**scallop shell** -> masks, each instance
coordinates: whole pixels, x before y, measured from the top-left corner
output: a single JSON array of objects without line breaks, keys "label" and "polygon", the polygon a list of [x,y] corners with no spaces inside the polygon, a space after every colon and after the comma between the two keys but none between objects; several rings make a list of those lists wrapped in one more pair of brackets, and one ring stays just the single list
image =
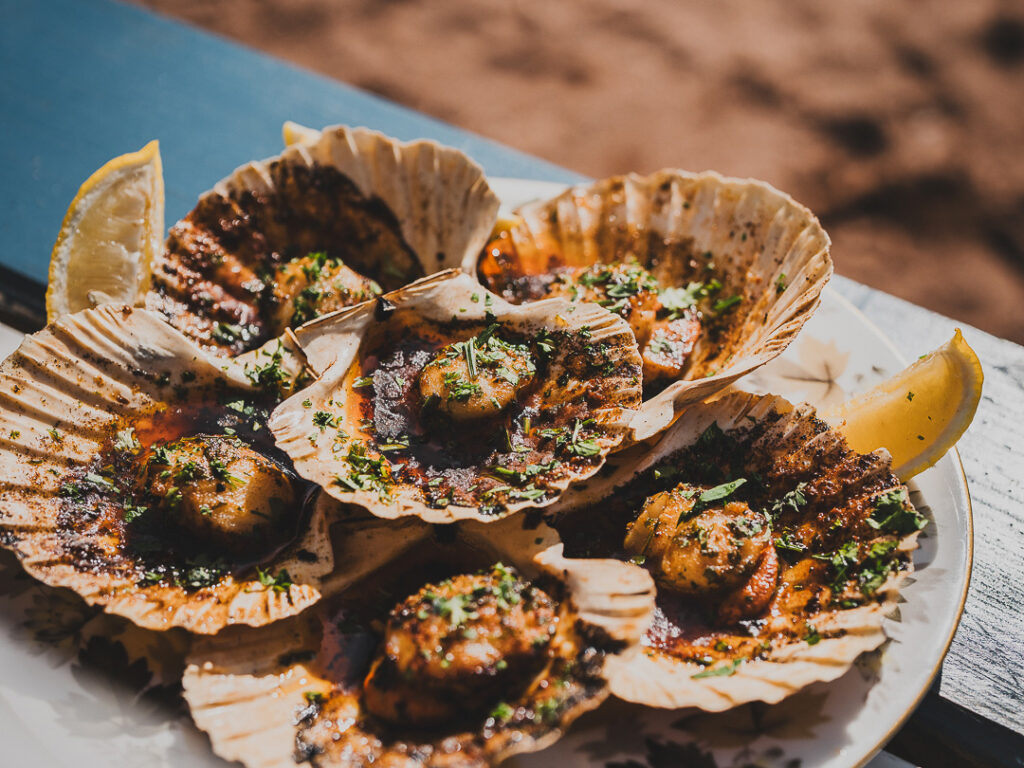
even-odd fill
[{"label": "scallop shell", "polygon": [[[499,203],[487,184],[481,168],[460,151],[425,140],[403,143],[366,128],[327,127],[313,140],[296,143],[277,156],[244,165],[201,197],[195,209],[170,230],[165,251],[154,258],[152,287],[145,299],[145,307],[161,312],[173,325],[202,343],[236,353],[258,345],[268,338],[260,297],[263,285],[261,271],[294,257],[320,251],[341,259],[357,272],[374,279],[389,290],[478,252],[492,229]],[[234,342],[212,335],[220,322],[243,330]]]},{"label": "scallop shell", "polygon": [[[565,494],[554,512],[562,519],[554,524],[566,537],[572,552],[572,529],[587,537],[584,526],[592,525],[592,509],[608,510],[612,499],[629,497],[631,483],[638,483],[641,497],[650,491],[656,467],[675,466],[681,473],[669,483],[687,478],[688,464],[675,459],[679,452],[697,444],[703,434],[715,425],[727,435],[736,435],[750,455],[761,455],[752,467],[766,478],[777,472],[795,472],[811,483],[828,467],[841,468],[832,492],[838,494],[833,512],[845,504],[867,503],[883,492],[903,487],[891,470],[891,460],[884,450],[863,456],[851,450],[840,433],[817,419],[813,408],[806,404],[795,407],[780,397],[733,392],[703,407],[687,410],[653,447],[638,446],[615,457],[615,465],[603,476]],[[882,619],[896,608],[900,583],[912,570],[911,552],[917,547],[917,530],[899,540],[894,552],[899,564],[861,605],[844,609],[831,607],[801,618],[810,627],[808,637],[789,637],[762,656],[738,661],[740,650],[710,668],[675,656],[668,650],[658,648],[652,633],[646,636],[642,653],[608,662],[612,692],[620,698],[651,706],[671,708],[695,707],[709,711],[725,710],[750,701],[777,702],[815,681],[831,681],[846,672],[860,654],[877,648],[886,640]],[[706,630],[702,630],[709,652],[716,639]],[[665,594],[659,593],[658,602],[663,614],[667,615]]]},{"label": "scallop shell", "polygon": [[[295,333],[312,370],[323,373],[316,382],[278,406],[269,423],[280,448],[290,455],[298,472],[339,500],[360,505],[379,517],[392,518],[414,515],[434,524],[461,519],[494,520],[524,508],[549,505],[571,483],[597,473],[606,455],[624,439],[640,397],[639,370],[640,360],[632,333],[623,319],[593,304],[575,306],[558,298],[516,307],[487,292],[468,276],[454,271],[429,277],[384,297],[311,322]],[[436,502],[434,494],[443,494],[447,486],[426,487],[424,477],[395,481],[387,489],[347,487],[338,480],[354,473],[348,452],[354,444],[383,444],[360,425],[371,396],[353,386],[365,357],[379,356],[368,339],[390,334],[402,341],[410,324],[441,327],[446,342],[460,341],[482,331],[493,320],[509,331],[529,336],[541,330],[567,334],[564,338],[586,338],[586,349],[599,349],[610,373],[584,376],[572,367],[575,347],[566,346],[555,349],[535,391],[537,400],[545,405],[531,421],[531,438],[538,447],[531,453],[502,453],[498,471],[484,457],[468,459],[457,482],[474,486],[465,492],[476,505]],[[564,457],[553,444],[536,436],[546,428],[559,428],[560,410],[580,406],[593,421],[595,455],[585,460]],[[527,461],[531,467],[552,466],[533,479],[547,491],[540,498],[525,498],[509,485],[500,493],[490,489],[503,487],[491,474]],[[510,423],[507,441],[520,440],[521,423],[496,420],[493,433],[500,434],[502,423]],[[329,415],[329,429],[316,422]],[[408,453],[425,467],[414,448]],[[392,471],[405,459],[398,458]],[[403,386],[416,385],[403,379]],[[484,496],[494,501],[484,505]]]},{"label": "scallop shell", "polygon": [[[495,764],[512,755],[540,750],[558,739],[575,718],[600,704],[608,694],[600,669],[611,656],[632,654],[653,610],[653,583],[644,570],[613,560],[582,561],[563,558],[552,529],[524,525],[522,516],[489,525],[467,521],[450,528],[452,551],[476,550],[495,560],[515,565],[529,579],[544,573],[562,585],[560,630],[554,641],[560,658],[578,660],[563,690],[570,691],[552,719],[533,718],[532,703],[539,700],[538,686],[531,686],[507,723],[490,718],[476,727],[449,734],[383,734],[363,708],[360,691],[368,651],[364,647],[362,667],[356,655],[359,646],[337,629],[327,602],[303,615],[260,631],[236,628],[194,644],[183,679],[184,695],[197,726],[208,733],[215,752],[227,760],[238,760],[250,768],[286,768],[305,756],[315,765],[475,768]],[[327,713],[334,719],[319,729],[307,693],[323,694]],[[351,566],[365,573],[360,557],[381,557],[381,551],[353,548]],[[392,548],[387,537],[381,537],[380,546],[394,558],[406,556],[408,539]],[[392,529],[395,523],[367,522],[368,528]],[[425,532],[429,527],[418,521],[401,522]],[[341,732],[335,740],[327,732],[335,723]],[[333,716],[344,710],[352,720]]]},{"label": "scallop shell", "polygon": [[648,176],[618,176],[568,190],[550,200],[526,204],[516,211],[520,219],[508,232],[518,257],[511,265],[501,266],[487,256],[466,258],[462,268],[474,275],[479,267],[483,283],[495,290],[488,277],[502,280],[526,274],[543,274],[555,267],[619,262],[633,256],[665,286],[685,287],[690,281],[704,282],[709,260],[723,285],[720,297],[743,296],[743,300],[721,317],[723,331],[714,343],[703,333],[696,344],[685,376],[646,401],[634,426],[635,440],[644,440],[668,426],[689,404],[701,401],[783,352],[818,306],[820,291],[832,274],[829,238],[811,212],[788,196],[760,181],[726,178],[710,171],[698,174],[665,169]]},{"label": "scallop shell", "polygon": [[244,393],[253,391],[242,365],[206,354],[151,311],[109,305],[66,316],[27,338],[0,366],[0,501],[0,544],[16,553],[28,573],[50,586],[69,587],[88,601],[151,630],[182,627],[196,633],[213,633],[228,624],[262,625],[297,613],[319,600],[319,579],[334,567],[322,509],[318,506],[302,536],[262,565],[273,573],[288,570],[292,583],[287,589],[271,589],[255,579],[227,576],[211,587],[189,592],[180,587],[155,584],[144,586],[129,554],[122,551],[122,533],[105,523],[69,517],[61,508],[60,491],[63,477],[89,466],[95,456],[110,446],[114,431],[135,419],[161,411],[173,389],[185,388],[192,392]]}]

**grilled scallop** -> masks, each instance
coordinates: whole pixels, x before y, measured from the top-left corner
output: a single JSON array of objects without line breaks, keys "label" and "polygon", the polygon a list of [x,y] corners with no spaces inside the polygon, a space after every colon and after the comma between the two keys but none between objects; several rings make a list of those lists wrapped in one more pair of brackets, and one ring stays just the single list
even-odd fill
[{"label": "grilled scallop", "polygon": [[0,406],[2,487],[0,491],[0,542],[19,556],[27,571],[49,585],[71,587],[87,601],[153,630],[179,626],[198,633],[212,633],[231,623],[263,624],[297,613],[318,600],[320,578],[334,566],[323,519],[302,481],[271,442],[264,422],[291,380],[281,367],[282,356],[262,349],[234,362],[208,355],[153,313],[141,309],[107,306],[67,316],[28,338],[0,367],[7,397]]},{"label": "grilled scallop", "polygon": [[143,303],[202,345],[233,355],[247,351],[314,317],[350,305],[433,272],[480,249],[495,219],[498,201],[488,187],[481,169],[461,152],[429,141],[402,143],[372,131],[338,126],[325,129],[313,140],[289,147],[281,155],[243,166],[201,197],[196,207],[170,230],[165,251],[154,258],[151,288]]},{"label": "grilled scallop", "polygon": [[299,507],[295,486],[285,469],[234,435],[200,434],[166,442],[156,442],[140,453],[138,479],[135,489],[135,498],[151,500],[154,510],[158,509],[197,539],[210,542],[218,548],[241,554],[264,551],[272,547],[290,511]]},{"label": "grilled scallop", "polygon": [[659,583],[678,593],[697,596],[713,596],[732,589],[745,582],[757,566],[770,542],[770,521],[763,512],[752,510],[747,503],[736,501],[701,501],[712,489],[703,489],[683,483],[673,489],[655,494],[646,500],[637,519],[628,526],[624,546],[627,552],[644,559]]},{"label": "grilled scallop", "polygon": [[570,189],[552,199],[522,205],[512,226],[502,230],[481,253],[468,258],[461,266],[491,290],[514,304],[556,295],[580,302],[596,302],[628,320],[636,335],[644,358],[644,404],[633,426],[634,438],[641,441],[664,429],[691,403],[699,402],[782,352],[816,308],[820,293],[832,272],[828,237],[808,210],[763,182],[723,178],[716,174],[664,170],[648,176],[619,176]]},{"label": "grilled scallop", "polygon": [[435,354],[418,374],[421,400],[458,421],[481,419],[497,414],[509,407],[518,393],[530,384],[537,370],[528,344],[503,342],[499,337],[491,334],[482,340],[478,334],[466,342],[446,345]]},{"label": "grilled scallop", "polygon": [[523,508],[549,505],[573,482],[593,475],[624,438],[640,398],[641,362],[634,337],[623,319],[595,305],[553,299],[516,308],[487,292],[465,274],[443,273],[302,328],[296,336],[310,367],[320,375],[315,383],[278,406],[269,423],[280,447],[291,457],[298,472],[341,501],[357,504],[382,517],[418,516],[433,523],[468,518],[495,520]]},{"label": "grilled scallop", "polygon": [[[197,725],[209,734],[214,750],[226,759],[266,768],[286,768],[297,760],[320,766],[420,766],[424,768],[484,768],[512,755],[542,749],[557,739],[577,716],[597,706],[608,694],[603,672],[610,658],[634,654],[653,607],[653,582],[642,569],[613,560],[572,560],[564,558],[551,528],[527,524],[521,516],[486,525],[471,520],[433,529],[419,521],[362,521],[346,529],[338,554],[357,575],[334,581],[335,596],[305,614],[261,631],[230,631],[195,644],[184,679],[184,694]],[[404,528],[405,535],[376,537],[370,530]],[[389,596],[397,603],[387,614]]]},{"label": "grilled scallop", "polygon": [[366,707],[372,714],[392,722],[428,727],[484,711],[538,673],[547,664],[549,649],[557,628],[556,603],[540,589],[523,580],[514,570],[500,563],[476,574],[461,574],[441,582],[425,586],[397,606],[390,615],[380,651],[363,683]]},{"label": "grilled scallop", "polygon": [[316,252],[287,262],[277,267],[271,282],[273,317],[269,322],[271,333],[276,336],[284,333],[285,329],[297,327],[314,318],[372,298],[381,293],[381,287],[374,281],[361,275],[349,267],[340,259],[327,256],[325,252]]},{"label": "grilled scallop", "polygon": [[749,701],[775,702],[812,682],[839,677],[862,652],[877,648],[885,639],[881,619],[896,603],[900,582],[912,569],[911,552],[927,519],[913,507],[885,452],[862,455],[851,450],[838,432],[817,419],[811,406],[793,406],[780,398],[735,393],[684,413],[655,446],[635,449],[583,489],[568,491],[552,511],[570,555],[619,556],[645,566],[658,582],[658,615],[644,638],[645,652],[613,667],[612,691],[622,698],[654,706],[721,710]]}]

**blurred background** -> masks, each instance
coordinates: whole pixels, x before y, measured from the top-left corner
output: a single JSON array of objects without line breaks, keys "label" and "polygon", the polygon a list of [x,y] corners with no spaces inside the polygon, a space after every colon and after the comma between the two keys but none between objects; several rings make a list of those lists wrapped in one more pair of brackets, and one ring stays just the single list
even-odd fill
[{"label": "blurred background", "polygon": [[861,0],[855,3],[824,3],[819,0],[696,0],[576,0],[561,3],[537,0],[139,0],[141,4],[591,176],[674,167],[761,178],[789,193],[818,213],[833,239],[837,272],[1024,344],[1024,3],[995,0]]}]

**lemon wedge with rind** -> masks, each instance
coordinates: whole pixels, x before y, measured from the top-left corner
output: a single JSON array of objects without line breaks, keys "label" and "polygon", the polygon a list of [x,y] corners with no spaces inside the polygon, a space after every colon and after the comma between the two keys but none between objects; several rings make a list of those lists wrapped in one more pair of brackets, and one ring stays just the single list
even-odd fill
[{"label": "lemon wedge with rind", "polygon": [[119,156],[107,162],[84,182],[68,208],[51,256],[46,304],[48,320],[102,303],[113,302],[136,304],[147,289],[152,258],[162,245],[164,225],[164,188],[158,142],[153,140],[139,151]]},{"label": "lemon wedge with rind", "polygon": [[884,446],[892,456],[894,472],[905,481],[935,464],[959,439],[970,425],[980,401],[984,376],[979,358],[957,329],[952,339],[931,353],[922,357],[899,373],[870,390],[823,414],[822,419],[840,427],[850,446],[858,452],[866,453]]}]

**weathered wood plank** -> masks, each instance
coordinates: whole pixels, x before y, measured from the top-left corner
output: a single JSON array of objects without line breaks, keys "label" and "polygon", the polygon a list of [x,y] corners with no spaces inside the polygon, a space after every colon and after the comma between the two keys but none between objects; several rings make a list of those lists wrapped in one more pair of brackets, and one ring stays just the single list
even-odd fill
[{"label": "weathered wood plank", "polygon": [[1024,735],[1024,502],[1024,348],[854,282],[838,277],[833,286],[877,324],[909,361],[941,344],[959,327],[982,361],[986,378],[981,402],[974,422],[958,445],[973,502],[975,537],[973,576],[964,615],[943,668],[939,694],[945,699]]}]

